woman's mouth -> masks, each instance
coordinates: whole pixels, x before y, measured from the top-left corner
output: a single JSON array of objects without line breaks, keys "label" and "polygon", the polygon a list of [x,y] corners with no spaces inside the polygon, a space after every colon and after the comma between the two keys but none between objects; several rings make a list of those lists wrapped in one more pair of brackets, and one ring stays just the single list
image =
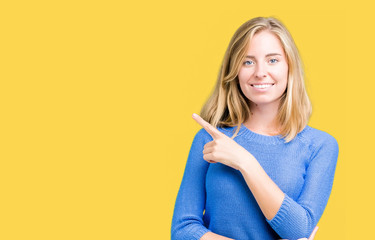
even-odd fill
[{"label": "woman's mouth", "polygon": [[274,85],[275,84],[270,83],[266,83],[264,84],[249,84],[253,87],[259,89],[265,89],[270,87]]}]

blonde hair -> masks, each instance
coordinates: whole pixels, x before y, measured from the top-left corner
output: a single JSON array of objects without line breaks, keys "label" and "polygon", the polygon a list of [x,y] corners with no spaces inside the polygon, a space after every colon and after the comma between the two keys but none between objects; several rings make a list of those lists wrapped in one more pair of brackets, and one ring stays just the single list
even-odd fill
[{"label": "blonde hair", "polygon": [[278,19],[271,17],[266,18],[262,17],[258,17],[250,20],[241,25],[234,34],[225,53],[220,69],[216,85],[211,95],[202,108],[200,113],[201,117],[215,127],[222,127],[226,126],[230,127],[237,126],[236,131],[232,137],[232,139],[237,135],[243,122],[251,116],[249,107],[248,100],[241,90],[239,86],[238,74],[249,43],[255,34],[265,30],[269,31],[279,38],[285,52],[288,64],[288,81],[286,90],[280,99],[279,110],[276,119],[280,125],[280,133],[287,142],[291,141],[307,124],[312,112],[312,107],[305,88],[303,66],[302,61],[297,48],[291,35],[287,29]]}]

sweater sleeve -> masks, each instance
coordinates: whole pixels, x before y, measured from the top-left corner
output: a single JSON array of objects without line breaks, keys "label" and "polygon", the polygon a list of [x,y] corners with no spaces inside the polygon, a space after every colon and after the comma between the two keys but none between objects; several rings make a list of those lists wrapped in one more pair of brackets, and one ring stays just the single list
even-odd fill
[{"label": "sweater sleeve", "polygon": [[180,187],[177,196],[174,209],[171,228],[171,240],[199,240],[205,233],[209,231],[203,224],[203,213],[205,206],[206,196],[205,183],[206,173],[209,165],[210,164],[203,159],[203,149],[206,142],[210,141],[209,139],[210,135],[202,128],[196,134],[192,143],[186,164],[184,173]]},{"label": "sweater sleeve", "polygon": [[335,138],[327,134],[325,140],[315,150],[312,154],[309,164],[306,171],[305,182],[301,193],[297,200],[294,200],[286,194],[281,206],[273,219],[267,220],[271,227],[278,233],[280,237],[289,239],[308,238],[314,228],[322,215],[328,201],[331,192],[338,155],[338,144]]}]

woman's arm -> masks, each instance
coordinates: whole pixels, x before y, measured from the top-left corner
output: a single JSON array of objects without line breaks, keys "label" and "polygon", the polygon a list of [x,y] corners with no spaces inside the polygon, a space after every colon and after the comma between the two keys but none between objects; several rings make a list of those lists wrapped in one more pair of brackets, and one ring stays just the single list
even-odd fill
[{"label": "woman's arm", "polygon": [[244,156],[247,160],[243,162],[239,169],[256,200],[264,215],[270,221],[276,214],[280,208],[284,199],[284,194],[276,184],[272,180],[263,169],[256,159],[250,154],[246,157]]},{"label": "woman's arm", "polygon": [[327,204],[332,188],[338,155],[339,151],[337,141],[332,136],[325,134],[314,140],[315,146],[306,170],[303,188],[298,198],[294,200],[286,194],[280,209],[274,218],[270,220],[267,220],[271,227],[281,236],[290,234],[292,236],[301,236],[303,232],[307,237],[317,224]]},{"label": "woman's arm", "polygon": [[280,189],[270,178],[257,161],[252,155],[247,157],[247,161],[243,161],[239,169],[262,211],[271,227],[283,238],[300,238],[309,236],[319,220],[328,201],[329,196],[331,192],[338,154],[338,145],[336,140],[331,136],[326,134],[320,144],[315,150],[310,160],[306,173],[304,186],[298,199],[294,200],[280,190]]},{"label": "woman's arm", "polygon": [[206,193],[205,184],[206,173],[209,165],[203,158],[202,150],[205,143],[211,137],[203,130],[199,130],[195,136],[191,146],[189,154],[187,159],[183,177],[180,186],[176,199],[174,209],[171,227],[171,239],[173,240],[192,239],[199,240],[203,235],[209,231],[203,224],[203,213],[205,206]]}]

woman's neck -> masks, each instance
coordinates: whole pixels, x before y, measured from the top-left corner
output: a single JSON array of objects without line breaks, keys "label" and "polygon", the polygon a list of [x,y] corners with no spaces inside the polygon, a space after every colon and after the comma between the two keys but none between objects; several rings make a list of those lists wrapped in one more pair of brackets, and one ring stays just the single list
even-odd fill
[{"label": "woman's neck", "polygon": [[243,124],[249,129],[254,132],[265,135],[270,135],[270,136],[279,134],[280,127],[278,123],[277,124],[278,103],[272,104],[258,105],[250,102],[250,109],[251,115]]}]

